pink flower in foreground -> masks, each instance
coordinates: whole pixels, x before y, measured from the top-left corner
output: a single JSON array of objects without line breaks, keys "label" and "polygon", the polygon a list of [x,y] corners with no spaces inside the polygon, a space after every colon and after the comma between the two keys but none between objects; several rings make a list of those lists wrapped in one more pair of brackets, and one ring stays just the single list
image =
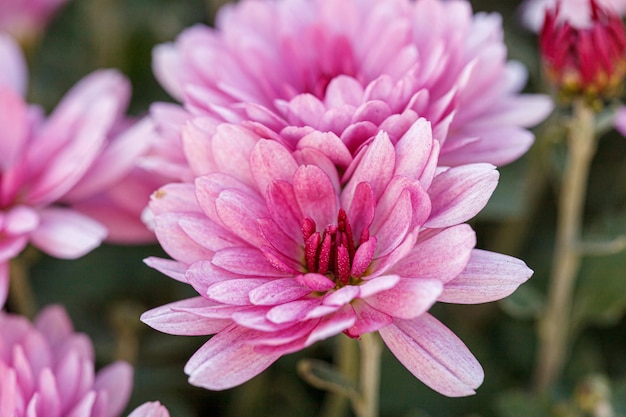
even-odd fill
[{"label": "pink flower in foreground", "polygon": [[86,335],[74,332],[71,321],[62,307],[52,306],[41,311],[33,324],[23,317],[0,311],[0,396],[0,417],[118,417],[129,399],[132,386],[132,368],[126,362],[115,362],[96,373],[94,369],[94,355],[92,343]]},{"label": "pink flower in foreground", "polygon": [[158,402],[150,402],[142,405],[133,411],[128,417],[169,417],[170,415],[166,408]]},{"label": "pink flower in foreground", "polygon": [[47,119],[39,107],[27,104],[23,97],[27,77],[22,55],[10,37],[0,36],[0,81],[0,307],[5,302],[8,283],[8,261],[17,256],[29,242],[49,255],[61,258],[76,258],[99,246],[109,232],[110,240],[129,243],[153,240],[153,236],[140,221],[141,211],[148,201],[149,195],[159,185],[146,181],[126,191],[133,182],[136,159],[147,151],[150,145],[151,124],[148,119],[130,126],[124,115],[130,93],[129,83],[120,73],[110,70],[97,71],[81,80],[62,100]]},{"label": "pink flower in foreground", "polygon": [[[567,21],[573,28],[581,29],[588,28],[592,25],[589,0],[526,0],[521,6],[521,18],[524,25],[536,33],[540,32],[544,22],[547,11],[556,7],[558,2],[560,10],[559,22]],[[626,14],[626,0],[597,0],[598,5],[620,15]]]},{"label": "pink flower in foreground", "polygon": [[68,0],[0,0],[0,32],[7,32],[19,39],[26,39],[35,37],[44,30],[53,16]]},{"label": "pink flower in foreground", "polygon": [[[395,143],[382,131],[362,146],[342,175],[333,160],[313,145],[292,152],[277,140],[263,139],[252,130],[236,125],[221,125],[215,134],[204,137],[207,149],[197,148],[199,159],[211,160],[216,171],[196,179],[195,184],[169,184],[155,193],[151,203],[158,241],[174,260],[150,258],[148,264],[175,279],[191,284],[200,296],[156,308],[143,314],[142,320],[159,331],[181,335],[214,335],[189,361],[185,368],[192,384],[215,390],[227,389],[249,380],[282,356],[343,332],[354,339],[363,333],[378,331],[391,351],[420,381],[448,396],[470,395],[484,379],[480,365],[461,341],[427,311],[435,302],[480,303],[505,297],[532,274],[523,262],[507,256],[475,249],[475,234],[465,223],[483,207],[497,184],[498,174],[491,164],[474,164],[446,169],[436,168],[440,144],[433,140],[430,124],[420,118]],[[312,132],[306,141],[333,155],[332,138],[324,132]],[[201,120],[188,128],[201,137]]]},{"label": "pink flower in foreground", "polygon": [[[186,110],[193,115],[208,115],[222,121],[235,122],[248,121],[294,142],[312,130],[333,132],[353,151],[381,129],[400,136],[421,116],[432,122],[434,135],[442,143],[440,165],[456,165],[474,162],[507,163],[521,156],[533,142],[533,135],[525,128],[537,124],[546,117],[552,106],[547,96],[519,94],[526,81],[526,70],[517,62],[507,62],[500,15],[479,13],[474,16],[468,1],[410,0],[379,1],[375,0],[245,0],[224,7],[217,16],[216,29],[198,25],[184,31],[175,43],[158,46],[154,52],[154,73],[169,93],[183,102]],[[185,119],[180,111],[172,111],[169,105],[155,105],[154,120],[176,139],[171,128]]]}]

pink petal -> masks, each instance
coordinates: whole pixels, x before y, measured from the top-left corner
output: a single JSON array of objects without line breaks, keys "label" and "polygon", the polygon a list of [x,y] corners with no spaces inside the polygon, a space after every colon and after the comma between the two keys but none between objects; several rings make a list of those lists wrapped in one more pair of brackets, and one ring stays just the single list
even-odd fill
[{"label": "pink petal", "polygon": [[[29,130],[28,109],[22,98],[18,94],[8,87],[2,85],[2,75],[0,75],[0,169],[4,172],[14,169],[26,147],[30,134]],[[0,47],[0,54],[3,52]]]},{"label": "pink petal", "polygon": [[360,287],[358,286],[348,285],[326,294],[323,299],[323,305],[328,306],[342,306],[349,303],[356,298],[360,296]]},{"label": "pink petal", "polygon": [[276,354],[258,354],[248,340],[253,334],[250,330],[236,326],[232,326],[216,335],[206,343],[190,358],[185,367],[185,371],[189,376],[189,382],[193,385],[212,390],[224,390],[242,384],[260,373],[278,359],[282,355]]},{"label": "pink petal", "polygon": [[362,182],[356,186],[354,195],[349,207],[348,214],[348,218],[352,227],[353,235],[357,240],[360,239],[361,234],[364,230],[369,228],[374,218],[376,211],[376,205],[371,187],[367,182]]},{"label": "pink petal", "polygon": [[268,188],[273,182],[281,180],[291,182],[294,174],[298,166],[290,152],[282,145],[275,141],[269,140],[260,140],[250,154],[250,167],[256,181],[257,186],[262,196],[265,196]]},{"label": "pink petal", "polygon": [[283,277],[285,274],[273,267],[260,250],[254,248],[239,247],[220,250],[216,253],[211,260],[212,264],[226,270],[243,276],[262,277]]},{"label": "pink petal", "polygon": [[241,279],[231,279],[216,283],[208,287],[206,295],[209,299],[221,303],[231,305],[251,305],[252,303],[250,299],[249,293],[255,289],[263,285],[272,282],[267,279],[243,278]]},{"label": "pink petal", "polygon": [[173,260],[164,259],[155,257],[151,257],[144,259],[144,263],[151,268],[155,269],[163,274],[180,282],[187,282],[185,276],[187,268],[185,265]]},{"label": "pink petal", "polygon": [[0,417],[13,417],[15,414],[15,410],[17,405],[18,393],[18,388],[16,378],[15,370],[9,367],[2,362],[0,362],[0,378],[3,382],[0,386]]},{"label": "pink petal", "polygon": [[98,223],[87,217],[71,210],[51,207],[40,211],[41,224],[31,235],[32,243],[46,253],[59,258],[74,259],[82,256],[100,245],[107,233],[106,229]]},{"label": "pink petal", "polygon": [[384,291],[388,290],[394,287],[400,280],[400,276],[396,275],[383,275],[370,279],[363,283],[359,286],[360,290],[360,298],[366,298],[378,293]]},{"label": "pink petal", "polygon": [[216,131],[211,138],[211,144],[212,156],[215,161],[217,171],[229,175],[250,186],[254,186],[254,181],[253,177],[256,177],[255,166],[249,162],[251,153],[259,139],[255,134],[239,125],[227,124],[221,124],[216,129]]},{"label": "pink petal", "polygon": [[351,306],[345,306],[344,308],[331,315],[324,317],[315,328],[311,331],[306,340],[305,346],[309,346],[318,341],[323,340],[336,335],[352,327],[355,323],[357,319],[355,312]]},{"label": "pink petal", "polygon": [[305,299],[303,300],[298,300],[278,305],[270,309],[266,314],[266,318],[272,322],[278,324],[288,323],[303,320],[310,311],[320,304],[320,299]]},{"label": "pink petal", "polygon": [[346,172],[354,171],[348,183],[342,193],[342,206],[347,207],[354,196],[355,190],[359,183],[364,182],[368,182],[371,186],[374,197],[377,200],[387,186],[392,176],[395,166],[395,154],[393,145],[385,132],[380,132],[365,150],[363,156],[356,158]]},{"label": "pink petal", "polygon": [[305,286],[314,291],[318,291],[323,292],[331,290],[335,285],[334,281],[323,275],[315,273],[308,273],[303,275],[298,275],[295,279],[298,283]]},{"label": "pink petal", "polygon": [[107,393],[108,402],[107,403],[107,412],[106,417],[115,417],[119,416],[127,404],[132,391],[133,381],[133,369],[131,365],[122,361],[117,361],[107,366],[99,371],[96,377],[93,388],[97,391],[103,391]]},{"label": "pink petal", "polygon": [[303,216],[308,217],[314,220],[320,232],[327,226],[336,223],[338,208],[337,195],[331,182],[326,173],[316,166],[310,165],[299,167],[294,176],[293,183],[295,196]]},{"label": "pink petal", "polygon": [[386,344],[402,364],[415,376],[428,386],[442,394],[451,397],[457,397],[475,394],[475,389],[482,384],[484,376],[481,366],[460,339],[436,319],[428,314],[424,314],[415,319],[409,320],[395,319],[393,324],[378,330]]},{"label": "pink petal", "polygon": [[244,241],[249,242],[249,244],[258,247],[267,243],[263,236],[257,223],[257,219],[269,217],[266,206],[259,200],[255,198],[251,198],[241,191],[229,189],[221,192],[215,203],[217,213],[225,228]]},{"label": "pink petal", "polygon": [[413,207],[411,203],[411,196],[409,190],[405,190],[399,197],[392,208],[388,213],[386,218],[374,221],[376,224],[371,232],[375,235],[377,240],[376,249],[376,257],[381,257],[388,254],[403,242],[409,231],[413,214]]},{"label": "pink petal", "polygon": [[343,142],[337,135],[331,132],[324,132],[314,131],[304,136],[298,143],[298,149],[309,148],[317,149],[329,158],[332,162],[341,167],[347,167],[352,161],[352,155]]},{"label": "pink petal", "polygon": [[486,204],[497,185],[499,175],[494,166],[487,164],[470,164],[449,169],[435,177],[431,186],[428,190],[432,203],[431,215],[425,226],[431,228],[438,228],[460,224],[474,217]]},{"label": "pink petal", "polygon": [[175,183],[177,184],[169,184],[162,187],[153,193],[150,200],[150,208],[155,215],[170,212],[186,212],[190,211],[197,212],[201,212],[196,199],[194,186],[191,184]]},{"label": "pink petal", "polygon": [[171,417],[168,411],[160,402],[156,401],[157,402],[147,402],[138,407],[131,412],[128,417]]},{"label": "pink petal", "polygon": [[501,299],[511,294],[520,285],[532,276],[533,271],[527,267],[523,261],[506,255],[475,249],[472,253],[466,268],[455,279],[445,284],[443,293],[439,296],[439,301],[461,304],[472,304],[489,302]]},{"label": "pink petal", "polygon": [[395,175],[402,175],[417,179],[421,177],[424,170],[427,166],[433,152],[434,145],[430,123],[425,119],[421,118],[417,120],[395,145],[396,155],[396,162]]},{"label": "pink petal", "polygon": [[377,331],[384,327],[390,325],[393,321],[392,317],[371,307],[363,301],[357,301],[352,304],[357,316],[357,319],[354,325],[347,330],[347,334],[351,337],[358,337],[362,334]]},{"label": "pink petal", "polygon": [[291,184],[285,181],[276,181],[270,185],[267,194],[267,206],[271,217],[286,235],[293,237],[301,235],[301,224],[303,217],[296,199],[293,187]]},{"label": "pink petal", "polygon": [[179,223],[182,217],[197,217],[198,213],[179,213],[173,212],[159,215],[155,220],[155,232],[161,246],[170,256],[177,260],[186,264],[191,264],[198,261],[210,259],[214,252],[200,245],[188,235],[184,231]]},{"label": "pink petal", "polygon": [[194,314],[184,309],[193,309],[212,304],[202,297],[195,297],[167,304],[153,309],[143,313],[140,318],[144,323],[155,329],[165,333],[176,335],[207,335],[216,333],[224,329],[231,321],[221,318],[212,319],[198,314]]},{"label": "pink petal", "polygon": [[394,287],[386,291],[379,292],[365,299],[369,305],[378,310],[393,317],[405,319],[413,319],[425,313],[437,300],[443,289],[443,284],[439,281],[435,279],[419,279],[403,278]]},{"label": "pink petal", "polygon": [[13,38],[5,34],[0,34],[0,62],[2,66],[0,73],[0,85],[6,86],[12,89],[21,96],[25,96],[26,92],[28,74],[26,61],[20,48]]},{"label": "pink petal", "polygon": [[291,277],[289,278],[275,279],[257,287],[249,292],[249,298],[252,303],[256,305],[268,305],[266,306],[276,305],[297,300],[311,293],[311,289],[303,286]]},{"label": "pink petal", "polygon": [[469,225],[463,224],[430,233],[426,232],[421,234],[416,245],[409,254],[397,262],[392,268],[393,273],[406,277],[415,278],[434,278],[446,283],[456,277],[466,266],[476,242],[475,234]]}]

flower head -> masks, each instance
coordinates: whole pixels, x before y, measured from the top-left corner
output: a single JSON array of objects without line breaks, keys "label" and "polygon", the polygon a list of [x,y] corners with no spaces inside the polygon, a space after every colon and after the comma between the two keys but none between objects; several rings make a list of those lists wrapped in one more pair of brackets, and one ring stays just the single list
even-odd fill
[{"label": "flower head", "polygon": [[577,28],[565,17],[561,17],[561,3],[557,3],[556,8],[547,10],[544,24],[540,36],[540,47],[546,76],[563,98],[585,97],[591,100],[614,97],[622,93],[623,80],[626,75],[626,35],[624,25],[620,17],[613,10],[601,7],[597,0],[588,0],[588,24]]},{"label": "flower head", "polygon": [[119,242],[139,242],[153,239],[153,235],[142,224],[140,216],[150,194],[157,186],[154,179],[137,181],[136,160],[150,148],[151,121],[146,120],[132,125],[124,116],[130,93],[128,81],[116,71],[102,70],[90,74],[73,87],[47,118],[38,106],[30,105],[23,98],[26,82],[25,65],[19,49],[9,36],[0,35],[0,58],[0,82],[0,307],[4,302],[8,286],[7,262],[16,256],[30,243],[50,255],[61,258],[76,258],[94,249],[109,235],[109,239]]},{"label": "flower head", "polygon": [[94,369],[94,355],[92,343],[85,335],[74,332],[69,318],[63,307],[51,306],[41,311],[33,324],[23,317],[0,311],[0,405],[0,416],[21,417],[60,417],[74,415],[90,417],[118,417],[129,399],[132,385],[132,368],[126,362],[115,362],[96,373]]},{"label": "flower head", "polygon": [[[184,31],[175,43],[158,46],[154,53],[154,71],[163,86],[176,98],[183,101],[186,113],[211,116],[221,121],[253,123],[267,135],[275,134],[294,142],[313,130],[335,133],[352,152],[381,129],[397,139],[421,116],[432,122],[434,135],[441,143],[440,164],[449,166],[475,162],[504,164],[521,156],[533,142],[533,135],[524,128],[540,122],[549,112],[551,105],[547,97],[519,94],[525,82],[526,73],[519,63],[507,62],[500,15],[494,14],[473,14],[468,1],[410,0],[377,1],[373,0],[300,0],[290,1],[246,0],[223,7],[218,16],[215,29],[198,25]],[[172,128],[184,118],[181,112],[156,106],[154,119],[172,137]]]},{"label": "flower head", "polygon": [[[579,29],[592,27],[592,24],[589,0],[525,0],[520,7],[522,23],[529,29],[538,34],[543,26],[547,10],[553,9],[559,4],[559,14],[558,19],[561,21],[567,21],[572,26]],[[622,17],[626,12],[626,0],[597,0],[597,4],[604,9],[610,10]]]},{"label": "flower head", "polygon": [[215,334],[189,361],[185,368],[192,384],[212,389],[227,389],[255,376],[284,354],[300,350],[320,340],[342,333],[357,339],[362,333],[378,331],[391,351],[417,377],[437,391],[450,396],[470,395],[484,378],[480,365],[460,340],[426,311],[437,301],[472,303],[491,301],[509,294],[532,273],[520,260],[474,249],[475,235],[465,223],[483,207],[497,183],[498,174],[490,164],[473,164],[447,169],[437,168],[440,145],[433,139],[430,124],[419,118],[394,142],[383,130],[362,145],[344,169],[338,170],[331,145],[325,132],[309,132],[306,146],[293,151],[280,141],[264,139],[252,129],[226,124],[218,126],[215,134],[204,134],[200,119],[188,127],[187,135],[202,136],[208,147],[197,149],[198,158],[213,162],[211,172],[190,183],[167,185],[155,193],[151,203],[158,241],[175,260],[149,259],[147,263],[170,276],[193,286],[200,296],[144,312],[141,320],[164,332],[189,335]]}]

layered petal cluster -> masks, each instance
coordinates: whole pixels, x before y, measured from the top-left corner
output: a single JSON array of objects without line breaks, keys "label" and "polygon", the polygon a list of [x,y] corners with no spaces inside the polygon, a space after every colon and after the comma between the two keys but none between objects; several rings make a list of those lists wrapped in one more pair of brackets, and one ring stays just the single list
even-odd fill
[{"label": "layered petal cluster", "polygon": [[0,32],[7,32],[19,39],[26,39],[34,37],[44,30],[53,16],[68,0],[0,0]]},{"label": "layered petal cluster", "polygon": [[[154,119],[171,139],[176,141],[175,127],[186,115],[208,115],[222,121],[235,122],[247,121],[294,142],[312,130],[332,132],[354,151],[379,130],[385,130],[394,139],[400,136],[421,116],[432,122],[435,137],[441,142],[440,166],[479,162],[487,162],[498,165],[508,163],[523,154],[533,142],[533,136],[526,128],[543,120],[551,109],[551,102],[546,96],[519,94],[526,81],[526,70],[517,62],[507,62],[500,15],[473,13],[468,1],[412,0],[297,0],[291,1],[245,0],[224,7],[218,14],[215,29],[199,25],[185,30],[174,43],[158,46],[154,52],[154,73],[170,94],[184,103],[185,110],[176,111],[169,106],[155,106]],[[180,151],[171,151],[176,162],[184,162]]]},{"label": "layered petal cluster", "polygon": [[[523,4],[520,6],[522,23],[531,30],[538,33],[543,26],[547,11],[555,8],[558,2],[560,10],[559,22],[568,21],[574,28],[581,29],[592,27],[590,0],[525,0]],[[626,0],[596,0],[598,5],[622,16],[626,14]]]},{"label": "layered petal cluster", "polygon": [[0,304],[4,303],[7,290],[7,261],[16,256],[30,243],[52,256],[63,258],[75,258],[83,255],[96,247],[108,236],[111,241],[129,243],[152,241],[155,237],[141,222],[141,212],[148,202],[149,196],[160,184],[136,167],[138,158],[149,150],[153,128],[149,119],[133,123],[124,116],[130,94],[129,82],[119,73],[112,70],[101,70],[88,75],[70,91],[47,118],[39,107],[26,103],[23,97],[27,82],[26,66],[20,50],[11,38],[0,34]]},{"label": "layered petal cluster", "polygon": [[126,362],[114,362],[96,373],[94,367],[94,355],[92,343],[86,335],[74,332],[71,321],[62,307],[53,306],[43,309],[33,323],[22,317],[4,312],[0,312],[0,403],[0,417],[116,417],[120,415],[129,399],[132,387],[132,368]]},{"label": "layered petal cluster", "polygon": [[491,164],[472,164],[450,168],[437,168],[440,146],[433,138],[430,123],[419,118],[394,142],[384,130],[367,140],[345,163],[345,169],[337,169],[341,155],[331,134],[311,131],[294,152],[279,140],[265,139],[252,128],[225,124],[206,134],[199,119],[187,131],[209,146],[195,148],[199,160],[208,161],[204,169],[210,172],[191,183],[169,184],[156,192],[151,203],[158,240],[173,260],[150,258],[148,264],[175,279],[191,284],[200,296],[153,309],[143,314],[141,319],[154,328],[174,335],[215,335],[191,357],[185,368],[192,384],[215,390],[227,389],[251,379],[283,355],[306,348],[317,341],[342,333],[355,338],[366,332],[378,331],[391,351],[420,381],[448,396],[470,395],[482,383],[483,371],[474,357],[458,338],[427,311],[435,302],[480,303],[505,297],[532,274],[522,261],[502,255],[475,249],[475,233],[465,223],[483,207],[497,184],[498,174]]}]

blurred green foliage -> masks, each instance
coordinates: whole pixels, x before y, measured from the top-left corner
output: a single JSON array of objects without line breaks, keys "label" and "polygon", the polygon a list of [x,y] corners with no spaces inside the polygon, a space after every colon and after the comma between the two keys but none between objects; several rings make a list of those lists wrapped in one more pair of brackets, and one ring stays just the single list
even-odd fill
[{"label": "blurred green foliage", "polygon": [[[387,417],[512,417],[593,416],[576,405],[576,389],[590,375],[605,375],[616,417],[626,416],[626,259],[625,253],[585,258],[576,293],[574,317],[577,333],[563,381],[553,398],[538,398],[529,391],[535,346],[535,319],[541,312],[551,258],[555,221],[555,200],[561,143],[558,132],[545,127],[537,129],[538,139],[534,149],[523,159],[501,169],[501,183],[487,209],[473,222],[479,237],[479,247],[518,256],[535,269],[535,276],[507,301],[477,306],[436,305],[433,312],[460,336],[484,365],[486,377],[483,385],[472,398],[448,399],[428,389],[405,370],[387,350],[383,356],[381,415]],[[296,375],[296,364],[300,358],[310,357],[331,360],[334,340],[324,341],[306,351],[287,356],[257,378],[237,388],[224,392],[209,392],[189,385],[183,372],[184,361],[207,339],[203,337],[178,337],[161,334],[140,323],[137,316],[144,310],[193,295],[190,289],[143,265],[142,258],[163,254],[158,245],[128,248],[105,246],[74,262],[41,257],[31,269],[32,281],[38,306],[59,302],[66,306],[78,330],[87,333],[94,341],[100,366],[120,357],[132,360],[136,367],[135,390],[128,410],[147,400],[159,400],[169,408],[173,417],[210,416],[240,416],[305,417],[318,415],[325,394],[307,385]],[[36,49],[29,54],[31,68],[30,99],[50,110],[73,84],[92,70],[103,67],[117,67],[131,79],[134,91],[131,114],[145,114],[151,102],[169,99],[151,74],[151,50],[156,44],[173,40],[182,29],[197,22],[211,23],[218,0],[72,0],[56,18]],[[626,139],[611,131],[601,139],[591,173],[584,235],[596,241],[626,234]],[[510,56],[525,63],[530,69],[529,91],[540,91],[536,37],[524,31],[516,21],[517,1],[473,1],[474,9],[502,12]]]}]

